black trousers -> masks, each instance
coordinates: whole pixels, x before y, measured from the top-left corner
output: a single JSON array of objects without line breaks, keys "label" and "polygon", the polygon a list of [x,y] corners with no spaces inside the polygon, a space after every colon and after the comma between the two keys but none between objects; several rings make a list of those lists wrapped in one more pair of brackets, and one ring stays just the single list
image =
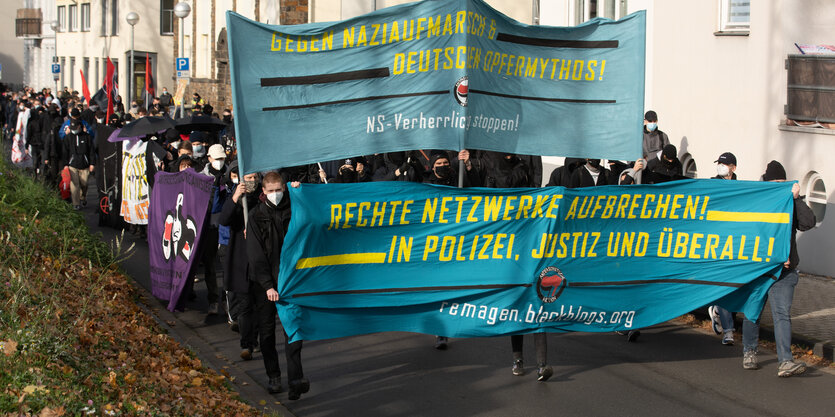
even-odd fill
[{"label": "black trousers", "polygon": [[[250,294],[254,296],[258,320],[258,330],[261,350],[267,375],[271,378],[281,377],[281,374],[276,346],[276,321],[277,309],[275,303],[268,300],[266,296],[266,292],[259,284],[250,281]],[[287,344],[288,338],[284,332],[285,346],[284,346],[288,375],[288,382],[292,382],[303,378],[303,372],[301,360],[302,341]]]},{"label": "black trousers", "polygon": [[242,349],[253,348],[258,345],[258,316],[256,313],[256,307],[254,298],[251,292],[242,293],[228,291],[227,296],[229,303],[229,313],[232,318],[238,322],[240,337],[240,344]]},{"label": "black trousers", "polygon": [[[537,364],[547,364],[547,333],[542,332],[540,333],[533,333],[536,353]],[[523,335],[513,335],[511,338],[511,342],[514,359],[522,359],[523,345]]]},{"label": "black trousers", "polygon": [[216,268],[215,263],[217,259],[219,232],[217,227],[206,225],[202,231],[200,246],[200,258],[203,268],[209,303],[217,303],[219,299]]}]

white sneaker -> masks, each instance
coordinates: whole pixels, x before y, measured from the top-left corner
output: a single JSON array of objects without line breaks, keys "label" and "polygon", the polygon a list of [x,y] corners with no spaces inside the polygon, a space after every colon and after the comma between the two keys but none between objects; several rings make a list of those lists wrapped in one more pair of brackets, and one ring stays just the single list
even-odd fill
[{"label": "white sneaker", "polygon": [[716,335],[721,334],[721,323],[717,312],[716,311],[716,306],[710,306],[708,309],[708,313],[712,323],[712,328]]},{"label": "white sneaker", "polygon": [[805,372],[807,367],[805,363],[799,361],[789,360],[781,363],[778,369],[778,377],[789,377],[795,375],[799,375]]},{"label": "white sneaker", "polygon": [[755,370],[759,368],[758,362],[758,358],[757,356],[758,352],[754,350],[745,350],[743,358],[743,368],[747,370]]},{"label": "white sneaker", "polygon": [[726,330],[728,331],[724,331],[724,336],[722,340],[722,344],[728,346],[733,346],[734,342],[734,331],[732,330]]}]

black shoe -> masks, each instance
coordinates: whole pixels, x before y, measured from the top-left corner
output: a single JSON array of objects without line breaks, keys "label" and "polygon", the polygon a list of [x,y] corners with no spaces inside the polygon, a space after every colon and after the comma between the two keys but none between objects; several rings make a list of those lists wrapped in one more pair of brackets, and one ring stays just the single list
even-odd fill
[{"label": "black shoe", "polygon": [[239,332],[239,325],[237,321],[232,321],[230,322],[229,323],[230,329],[234,332]]},{"label": "black shoe", "polygon": [[435,349],[441,350],[445,350],[447,349],[447,345],[448,339],[447,337],[440,336],[436,336],[435,344],[434,345]]},{"label": "black shoe", "polygon": [[240,356],[243,360],[248,361],[252,359],[252,354],[253,352],[251,348],[245,348],[241,350]]},{"label": "black shoe", "polygon": [[641,334],[639,330],[629,330],[627,334],[627,342],[636,342],[636,341],[640,335]]},{"label": "black shoe", "polygon": [[274,394],[279,393],[283,391],[281,384],[281,380],[280,376],[278,377],[273,377],[269,378],[268,387],[268,391],[270,394]]},{"label": "black shoe", "polygon": [[539,364],[537,373],[538,377],[537,380],[543,382],[549,379],[553,374],[553,370],[551,366],[544,364]]},{"label": "black shoe", "polygon": [[288,400],[298,400],[302,394],[309,392],[309,381],[305,378],[300,379],[289,382],[289,387]]},{"label": "black shoe", "polygon": [[520,376],[524,375],[524,367],[523,360],[521,359],[515,359],[512,368],[512,374],[515,376]]}]

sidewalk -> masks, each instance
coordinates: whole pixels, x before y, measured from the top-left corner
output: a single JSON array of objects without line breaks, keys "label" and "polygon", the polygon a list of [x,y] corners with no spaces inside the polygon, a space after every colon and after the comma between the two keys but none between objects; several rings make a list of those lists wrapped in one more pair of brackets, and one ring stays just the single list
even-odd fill
[{"label": "sidewalk", "polygon": [[[813,349],[815,355],[821,356],[828,360],[833,361],[833,346],[835,346],[835,278],[810,275],[801,273],[795,291],[792,307],[792,322],[793,344],[806,345]],[[773,323],[768,302],[761,316],[761,338],[769,338],[773,340]]]}]

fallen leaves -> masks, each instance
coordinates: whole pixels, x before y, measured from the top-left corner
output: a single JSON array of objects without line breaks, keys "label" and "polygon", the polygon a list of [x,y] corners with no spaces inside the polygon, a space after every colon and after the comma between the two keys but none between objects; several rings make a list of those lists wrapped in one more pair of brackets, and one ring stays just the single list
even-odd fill
[{"label": "fallen leaves", "polygon": [[2,351],[6,356],[10,356],[16,353],[17,349],[18,343],[12,340],[6,340],[8,341],[4,341],[0,342],[0,351]]}]

